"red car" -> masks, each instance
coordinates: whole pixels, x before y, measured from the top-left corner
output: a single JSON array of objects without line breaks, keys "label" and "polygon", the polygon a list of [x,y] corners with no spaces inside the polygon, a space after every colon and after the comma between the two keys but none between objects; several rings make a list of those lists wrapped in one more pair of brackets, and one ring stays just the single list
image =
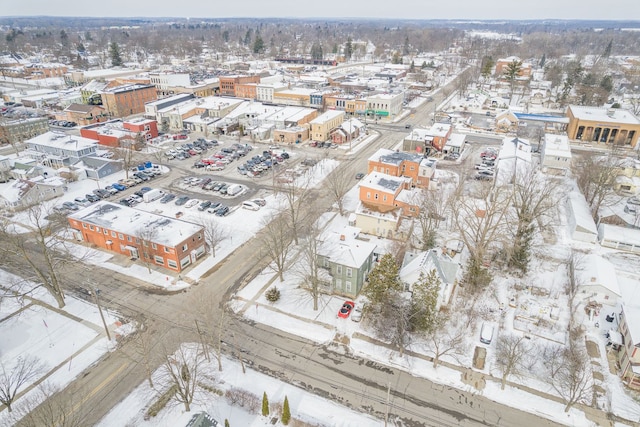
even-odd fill
[{"label": "red car", "polygon": [[355,303],[352,301],[345,301],[339,311],[337,315],[340,318],[348,318],[348,317],[355,306]]}]

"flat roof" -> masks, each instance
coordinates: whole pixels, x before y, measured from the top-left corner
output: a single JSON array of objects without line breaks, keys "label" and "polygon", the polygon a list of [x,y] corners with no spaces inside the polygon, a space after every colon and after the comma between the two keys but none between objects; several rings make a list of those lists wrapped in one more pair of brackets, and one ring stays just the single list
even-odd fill
[{"label": "flat roof", "polygon": [[96,147],[97,142],[94,140],[80,136],[72,135],[68,135],[64,133],[50,131],[25,141],[28,144],[32,144],[49,147],[63,149],[69,149],[75,151],[79,151],[87,148]]},{"label": "flat roof", "polygon": [[571,105],[568,108],[577,119],[601,122],[632,124],[636,124],[640,125],[640,120],[627,110],[625,109],[619,109]]},{"label": "flat roof", "polygon": [[191,236],[202,230],[202,226],[168,217],[106,201],[100,201],[68,216],[69,218],[84,222],[132,236],[144,234],[149,241],[169,247],[175,247]]}]

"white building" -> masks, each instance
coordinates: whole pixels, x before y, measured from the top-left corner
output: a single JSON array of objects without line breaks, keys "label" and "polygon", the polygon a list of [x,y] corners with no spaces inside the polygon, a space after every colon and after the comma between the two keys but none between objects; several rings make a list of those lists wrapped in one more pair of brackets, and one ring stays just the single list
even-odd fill
[{"label": "white building", "polygon": [[542,147],[541,157],[542,167],[545,168],[562,169],[566,171],[570,170],[571,166],[571,160],[572,156],[568,138],[566,135],[545,134],[544,143]]},{"label": "white building", "polygon": [[567,219],[570,236],[573,240],[588,243],[595,243],[598,239],[598,229],[592,216],[588,205],[583,195],[575,189],[569,194],[566,205],[567,211]]},{"label": "white building", "polygon": [[366,102],[367,114],[372,116],[391,117],[398,115],[402,110],[402,105],[404,97],[403,93],[396,94],[379,94],[368,96]]},{"label": "white building", "polygon": [[151,84],[153,84],[157,88],[161,90],[167,90],[173,87],[180,86],[185,87],[191,85],[189,73],[150,73],[149,76]]},{"label": "white building", "polygon": [[615,268],[611,262],[598,255],[590,254],[579,260],[576,266],[576,273],[579,295],[584,302],[592,301],[613,306],[617,304],[621,296]]}]

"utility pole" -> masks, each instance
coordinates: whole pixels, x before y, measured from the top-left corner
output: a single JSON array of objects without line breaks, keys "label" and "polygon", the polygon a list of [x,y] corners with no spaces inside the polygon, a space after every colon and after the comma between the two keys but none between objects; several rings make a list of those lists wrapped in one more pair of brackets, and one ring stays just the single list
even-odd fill
[{"label": "utility pole", "polygon": [[384,422],[384,427],[387,427],[388,425],[388,420],[390,401],[390,382],[388,382],[387,393],[386,404]]},{"label": "utility pole", "polygon": [[108,340],[111,341],[111,338],[109,330],[105,320],[101,306],[99,302],[97,290],[92,286],[90,287],[92,294],[93,292],[94,299],[99,311],[100,316],[102,320]]}]

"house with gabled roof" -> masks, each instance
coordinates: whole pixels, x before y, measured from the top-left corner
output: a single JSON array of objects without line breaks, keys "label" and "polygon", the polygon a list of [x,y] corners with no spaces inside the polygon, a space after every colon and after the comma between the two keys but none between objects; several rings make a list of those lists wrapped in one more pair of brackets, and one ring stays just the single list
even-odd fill
[{"label": "house with gabled roof", "polygon": [[339,230],[331,229],[327,230],[319,236],[318,255],[318,264],[327,273],[321,276],[324,277],[324,286],[332,292],[349,297],[355,298],[360,292],[368,275],[373,268],[377,259],[377,245],[368,238],[360,235],[360,228],[348,225]]},{"label": "house with gabled roof", "polygon": [[428,275],[431,271],[435,270],[436,276],[440,281],[441,285],[438,294],[437,307],[448,305],[457,282],[457,276],[460,269],[460,265],[450,257],[437,249],[415,253],[407,252],[404,258],[402,266],[399,272],[400,279],[405,285],[405,289],[411,292],[414,284],[419,280],[421,274]]},{"label": "house with gabled roof", "polygon": [[423,188],[429,188],[431,179],[434,175],[437,162],[435,158],[426,158],[419,154],[402,152],[381,148],[372,155],[368,160],[368,173],[378,172],[397,177],[405,177],[411,179],[411,186]]}]

